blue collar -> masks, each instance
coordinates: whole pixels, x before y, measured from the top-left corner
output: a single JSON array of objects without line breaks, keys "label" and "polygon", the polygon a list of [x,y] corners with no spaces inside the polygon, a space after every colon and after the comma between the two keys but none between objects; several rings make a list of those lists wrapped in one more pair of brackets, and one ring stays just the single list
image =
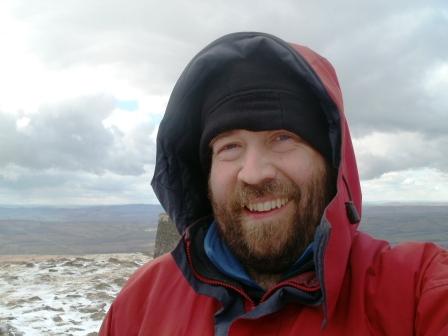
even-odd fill
[{"label": "blue collar", "polygon": [[[225,242],[220,237],[216,221],[213,221],[208,230],[204,240],[204,249],[207,256],[212,263],[223,273],[233,279],[245,285],[258,289],[263,290],[247,273],[243,266],[233,254]],[[287,273],[290,273],[297,269],[313,256],[314,252],[314,242],[311,242],[302,254]]]}]

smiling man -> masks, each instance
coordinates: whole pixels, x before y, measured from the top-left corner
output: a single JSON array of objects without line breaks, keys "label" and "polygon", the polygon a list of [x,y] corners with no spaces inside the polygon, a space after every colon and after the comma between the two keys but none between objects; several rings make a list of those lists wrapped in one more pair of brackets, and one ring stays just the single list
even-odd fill
[{"label": "smiling man", "polygon": [[[222,238],[235,256],[240,261],[257,284],[264,288],[268,288],[276,284],[312,241],[314,232],[319,222],[328,199],[328,184],[327,164],[322,156],[299,136],[286,130],[264,131],[257,132],[244,130],[237,130],[221,134],[211,141],[212,161],[209,180],[210,196],[215,220],[208,232],[213,232],[217,226],[219,233],[215,236]],[[207,252],[213,260],[213,252],[220,249],[211,246]]]},{"label": "smiling man", "polygon": [[111,307],[99,335],[448,335],[448,253],[434,244],[410,243],[394,247],[357,230],[361,219],[361,194],[357,169],[347,123],[343,111],[342,96],[334,70],[326,60],[306,47],[286,43],[277,37],[260,33],[238,33],[225,36],[208,45],[188,65],[175,86],[159,130],[157,142],[157,160],[152,185],[160,201],[182,234],[182,238],[174,251],[158,258],[141,268],[127,283]]}]

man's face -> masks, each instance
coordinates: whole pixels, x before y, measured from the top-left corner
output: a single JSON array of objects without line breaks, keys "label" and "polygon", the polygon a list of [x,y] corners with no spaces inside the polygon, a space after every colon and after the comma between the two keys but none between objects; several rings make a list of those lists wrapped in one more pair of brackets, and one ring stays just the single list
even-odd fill
[{"label": "man's face", "polygon": [[209,182],[209,195],[221,235],[238,259],[247,267],[260,273],[280,273],[286,271],[296,260],[313,238],[314,231],[319,222],[329,197],[330,191],[328,173],[329,169],[323,157],[296,134],[283,130],[253,132],[244,130],[234,130],[219,135],[212,140],[211,145],[213,153]]}]

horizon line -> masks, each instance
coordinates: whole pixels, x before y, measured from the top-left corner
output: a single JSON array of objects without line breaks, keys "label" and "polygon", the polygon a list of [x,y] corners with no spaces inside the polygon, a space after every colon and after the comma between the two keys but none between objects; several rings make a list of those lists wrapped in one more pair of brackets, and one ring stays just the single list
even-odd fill
[{"label": "horizon line", "polygon": [[[45,208],[43,207],[52,208],[75,208],[98,207],[131,206],[157,206],[162,207],[161,203],[114,203],[106,204],[102,203],[94,204],[58,204],[36,203],[27,204],[7,203],[0,203],[0,207],[7,208],[5,207],[14,208],[34,208],[38,207]],[[448,206],[448,201],[365,201],[362,206],[391,206],[395,205],[410,206]]]}]

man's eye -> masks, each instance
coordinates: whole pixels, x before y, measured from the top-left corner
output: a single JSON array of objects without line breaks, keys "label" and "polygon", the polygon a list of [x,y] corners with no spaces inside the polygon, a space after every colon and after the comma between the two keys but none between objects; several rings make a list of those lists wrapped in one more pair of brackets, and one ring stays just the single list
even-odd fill
[{"label": "man's eye", "polygon": [[271,147],[272,145],[272,150],[276,152],[286,152],[290,150],[294,149],[299,142],[298,137],[293,134],[288,133],[290,132],[284,132],[286,133],[281,133],[275,134],[272,140]]},{"label": "man's eye", "polygon": [[288,134],[280,134],[275,137],[276,142],[277,141],[286,141],[292,139],[292,136]]},{"label": "man's eye", "polygon": [[216,146],[216,150],[214,150],[214,158],[215,156],[218,160],[225,161],[231,161],[237,159],[241,153],[241,144],[237,143],[227,143],[220,145]]},{"label": "man's eye", "polygon": [[218,153],[220,152],[229,151],[233,149],[235,149],[239,146],[235,143],[229,143],[231,144],[226,144],[219,147],[218,152]]}]

